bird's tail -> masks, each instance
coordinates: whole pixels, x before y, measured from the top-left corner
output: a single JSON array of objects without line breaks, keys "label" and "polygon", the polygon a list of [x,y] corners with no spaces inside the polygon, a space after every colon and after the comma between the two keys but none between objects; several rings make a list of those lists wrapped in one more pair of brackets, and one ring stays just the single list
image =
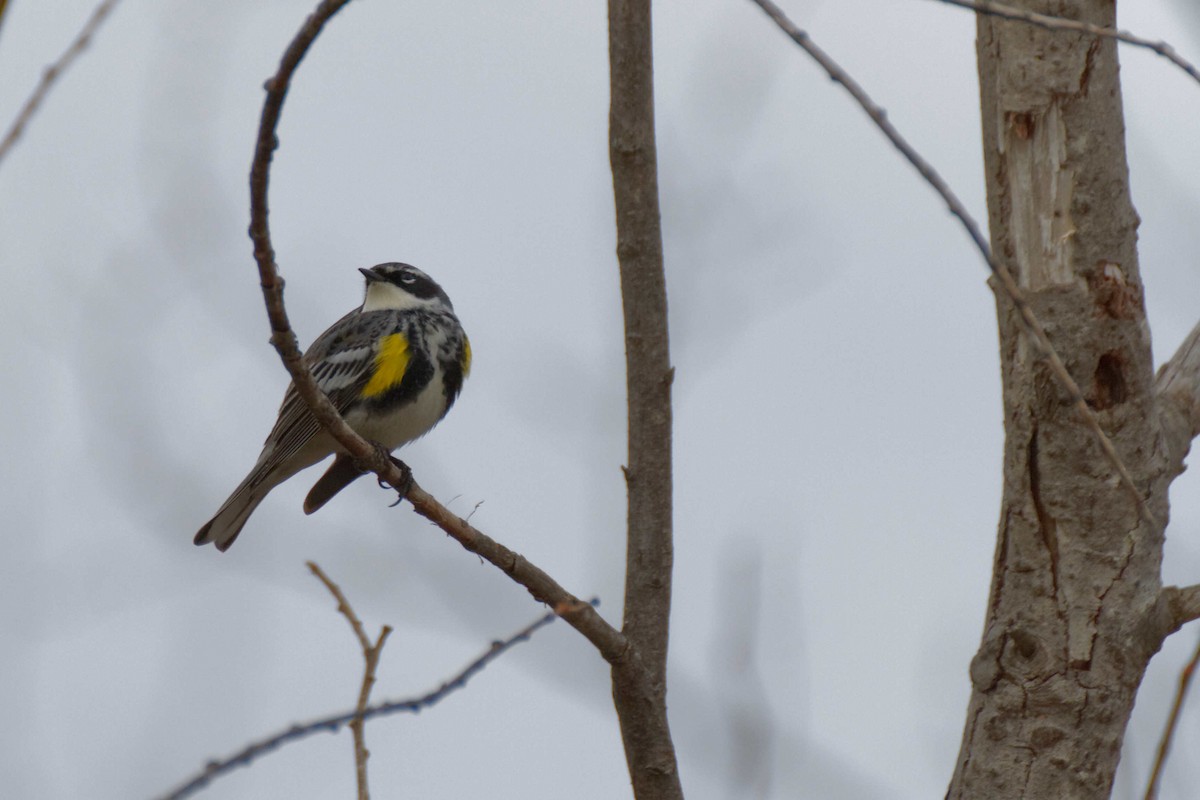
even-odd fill
[{"label": "bird's tail", "polygon": [[311,514],[320,508],[352,482],[365,473],[356,465],[354,459],[344,454],[339,453],[330,467],[311,489],[304,502],[303,510],[307,514]]},{"label": "bird's tail", "polygon": [[274,484],[262,482],[256,470],[231,494],[212,519],[199,530],[194,539],[196,545],[215,543],[218,550],[224,552],[231,546],[253,512],[266,496]]}]

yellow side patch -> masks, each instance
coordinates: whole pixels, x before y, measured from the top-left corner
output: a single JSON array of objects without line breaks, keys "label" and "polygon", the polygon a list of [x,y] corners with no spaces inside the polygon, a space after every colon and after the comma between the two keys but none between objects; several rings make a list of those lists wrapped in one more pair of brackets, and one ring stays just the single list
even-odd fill
[{"label": "yellow side patch", "polygon": [[403,334],[397,333],[386,336],[381,340],[378,352],[375,357],[374,372],[362,392],[362,396],[368,398],[380,395],[401,382],[406,372],[410,359],[409,345]]},{"label": "yellow side patch", "polygon": [[463,352],[461,364],[462,371],[465,378],[470,372],[472,361],[472,352],[469,340],[464,333],[463,340]]}]

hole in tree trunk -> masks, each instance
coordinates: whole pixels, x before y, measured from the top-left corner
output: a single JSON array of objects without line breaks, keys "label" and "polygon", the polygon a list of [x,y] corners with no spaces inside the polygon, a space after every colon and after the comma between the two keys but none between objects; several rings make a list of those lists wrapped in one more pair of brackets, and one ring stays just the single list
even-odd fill
[{"label": "hole in tree trunk", "polygon": [[1093,396],[1090,405],[1099,410],[1107,409],[1125,402],[1127,398],[1127,388],[1123,372],[1123,364],[1121,358],[1115,353],[1106,353],[1100,357],[1095,371]]}]

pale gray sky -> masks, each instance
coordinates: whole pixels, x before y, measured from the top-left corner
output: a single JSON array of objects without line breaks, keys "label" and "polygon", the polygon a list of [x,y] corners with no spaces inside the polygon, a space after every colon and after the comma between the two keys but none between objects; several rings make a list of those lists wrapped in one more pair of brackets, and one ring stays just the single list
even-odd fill
[{"label": "pale gray sky", "polygon": [[[303,562],[315,559],[340,583],[370,628],[393,624],[375,697],[420,694],[541,612],[525,592],[364,480],[312,518],[300,512],[308,475],[273,492],[227,555],[190,541],[255,459],[288,379],[271,347],[247,236],[247,173],[265,80],[312,2],[126,0],[0,166],[0,327],[14,345],[0,350],[6,556],[0,563],[0,703],[11,722],[0,731],[0,782],[12,798],[149,798],[254,738],[354,704],[362,660],[348,628]],[[659,148],[676,380],[677,552],[670,708],[688,798],[929,798],[944,794],[958,745],[988,584],[999,500],[1002,433],[993,305],[984,267],[948,214],[842,93],[745,0],[661,2],[655,15]],[[475,369],[448,420],[403,454],[427,489],[474,522],[619,620],[623,550],[624,375],[606,132],[607,57],[603,3],[516,2],[445,5],[354,3],[332,22],[301,69],[284,113],[271,197],[273,231],[293,322],[305,343],[361,299],[359,267],[397,259],[420,265],[446,287],[474,343]],[[630,796],[604,663],[572,630],[555,624],[433,710],[369,724],[372,786],[378,797],[600,799]],[[795,0],[784,8],[860,80],[982,220],[984,215],[972,16],[929,0]],[[1153,54],[1122,49],[1130,162],[1156,354],[1164,359],[1199,317],[1200,88]],[[353,792],[351,741],[347,733],[294,744],[213,785],[204,798],[347,797]],[[93,8],[93,0],[12,1],[0,39],[0,123],[4,125]],[[1196,634],[1186,629],[1154,661],[1135,714],[1117,797],[1139,794],[1178,669]],[[1193,583],[1200,575],[1200,487],[1191,473],[1176,482],[1165,579]],[[1167,0],[1124,3],[1121,24],[1200,59],[1198,20]],[[1200,779],[1193,758],[1172,761],[1161,797],[1184,798]],[[1176,740],[1180,756],[1200,747],[1200,711],[1192,709]]]}]

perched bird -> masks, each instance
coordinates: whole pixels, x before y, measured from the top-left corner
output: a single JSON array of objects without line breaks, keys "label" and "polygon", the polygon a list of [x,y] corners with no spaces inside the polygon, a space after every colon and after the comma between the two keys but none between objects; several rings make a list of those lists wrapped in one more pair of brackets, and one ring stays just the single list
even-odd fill
[{"label": "perched bird", "polygon": [[[363,306],[345,315],[315,340],[303,357],[319,385],[355,432],[390,451],[427,433],[444,417],[458,396],[471,365],[471,346],[444,290],[424,272],[406,263],[385,263],[361,271],[367,280]],[[253,511],[274,487],[333,453],[335,461],[313,487],[304,503],[304,512],[311,514],[364,472],[317,422],[292,384],[287,389],[276,422],[253,469],[211,519],[194,537],[196,546],[212,542],[222,552],[232,545]]]}]

